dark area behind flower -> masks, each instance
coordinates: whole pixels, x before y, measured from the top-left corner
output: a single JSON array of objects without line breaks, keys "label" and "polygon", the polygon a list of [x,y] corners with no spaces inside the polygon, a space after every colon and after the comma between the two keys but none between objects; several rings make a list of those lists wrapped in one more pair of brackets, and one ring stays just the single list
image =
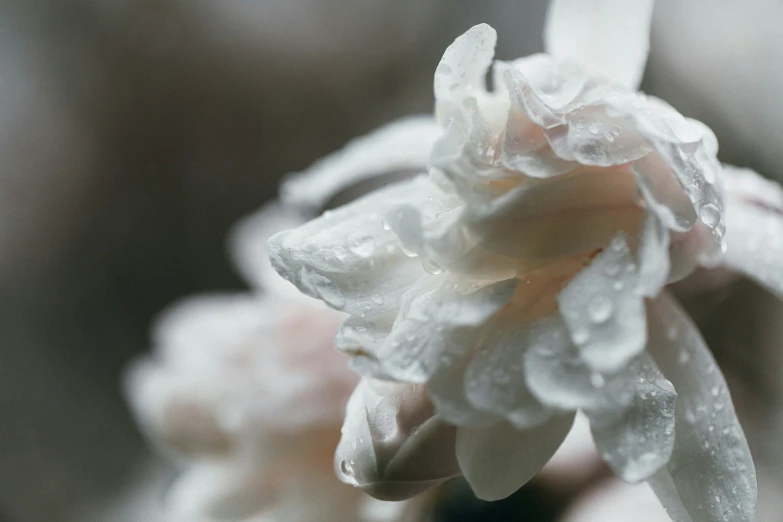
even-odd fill
[{"label": "dark area behind flower", "polygon": [[[176,298],[201,291],[237,289],[243,285],[225,257],[225,235],[231,224],[274,196],[282,175],[302,169],[353,137],[395,117],[432,110],[432,74],[444,48],[457,35],[479,21],[493,24],[501,36],[498,57],[510,58],[540,51],[545,0],[493,0],[486,2],[343,0],[322,3],[315,0],[6,0],[0,10],[0,522],[34,522],[96,519],[106,512],[151,456],[129,415],[118,384],[124,364],[149,347],[149,324],[159,311]],[[781,104],[746,113],[749,121],[738,120],[709,86],[723,83],[732,66],[710,67],[711,18],[680,21],[674,36],[690,31],[692,47],[681,52],[699,64],[705,76],[695,79],[664,44],[675,0],[661,1],[646,86],[663,94],[685,114],[699,117],[714,128],[727,160],[755,167],[767,175],[783,177],[780,150],[768,137],[783,124]],[[753,299],[755,313],[732,323],[744,301],[736,293],[692,304],[697,310],[718,307],[718,315],[706,320],[707,339],[727,365],[741,413],[761,403],[772,414],[780,409],[779,361],[767,353],[779,334],[780,313],[747,284],[737,291]],[[476,501],[458,484],[447,491],[434,519],[439,522],[513,519],[542,521],[557,510],[534,484],[502,503],[491,505]],[[780,433],[778,416],[748,415],[745,420],[764,428],[748,433],[760,450],[774,455],[772,440],[761,433]],[[734,18],[736,44],[752,46],[754,18]],[[756,83],[782,86],[783,72],[767,71],[760,62]],[[774,15],[772,3],[757,0]]]}]

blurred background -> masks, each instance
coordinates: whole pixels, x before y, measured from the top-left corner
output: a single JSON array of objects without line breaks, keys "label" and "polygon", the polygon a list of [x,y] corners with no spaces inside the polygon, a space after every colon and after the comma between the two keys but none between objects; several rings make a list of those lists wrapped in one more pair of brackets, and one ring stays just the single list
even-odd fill
[{"label": "blurred background", "polygon": [[[121,370],[136,355],[149,350],[148,326],[156,313],[176,298],[201,291],[239,289],[243,285],[224,255],[229,225],[275,196],[281,176],[304,168],[351,138],[399,116],[432,110],[432,75],[445,47],[471,25],[485,21],[499,30],[498,58],[509,59],[540,51],[546,0],[487,0],[480,2],[430,0],[3,0],[0,10],[0,522],[124,520],[114,511],[137,474],[149,474],[150,453],[129,415],[119,387]],[[783,23],[783,3],[778,0],[657,0],[651,56],[643,89],[663,97],[682,112],[708,123],[720,138],[722,160],[755,168],[767,176],[783,179]],[[749,429],[754,451],[774,454],[782,417],[774,412],[782,394],[774,345],[781,335],[779,306],[747,283],[711,304],[706,333],[730,373],[741,411],[757,429]],[[441,507],[442,520],[505,520],[498,508],[467,500]],[[547,503],[532,490],[509,502],[529,506],[530,520],[546,520]],[[741,298],[748,313],[727,332],[724,319],[737,311],[731,304]],[[165,486],[172,473],[162,464],[154,479]]]}]

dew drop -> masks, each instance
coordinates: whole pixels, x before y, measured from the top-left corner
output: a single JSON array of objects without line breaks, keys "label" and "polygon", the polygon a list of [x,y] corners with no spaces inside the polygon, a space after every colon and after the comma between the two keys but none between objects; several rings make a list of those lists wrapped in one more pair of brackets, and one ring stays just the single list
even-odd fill
[{"label": "dew drop", "polygon": [[620,264],[616,262],[613,262],[606,265],[604,271],[606,275],[611,277],[615,276],[620,272],[621,268]]},{"label": "dew drop", "polygon": [[590,381],[593,387],[596,388],[603,388],[605,384],[605,380],[603,376],[599,373],[595,372],[590,375]]},{"label": "dew drop", "polygon": [[605,296],[600,295],[593,298],[588,305],[588,313],[590,318],[594,323],[598,324],[606,322],[612,315],[614,311],[614,306],[611,300]]},{"label": "dew drop", "polygon": [[385,219],[381,219],[381,223],[383,230],[387,231],[391,230],[391,226]]},{"label": "dew drop", "polygon": [[365,258],[371,256],[375,248],[375,242],[373,238],[365,234],[357,233],[349,237],[348,242],[348,247],[354,254]]},{"label": "dew drop", "polygon": [[590,133],[596,135],[599,133],[599,128],[597,124],[595,123],[591,123],[588,128]]},{"label": "dew drop", "polygon": [[347,255],[346,251],[343,248],[339,247],[334,250],[334,254],[337,259],[341,261],[346,259]]},{"label": "dew drop", "polygon": [[721,217],[719,209],[713,204],[708,203],[701,206],[699,210],[699,216],[702,221],[710,228],[714,228],[720,223]]},{"label": "dew drop", "polygon": [[377,294],[372,294],[371,299],[374,303],[378,305],[382,305],[384,303],[384,299],[381,295],[376,293]]},{"label": "dew drop", "polygon": [[614,237],[611,241],[611,248],[616,251],[622,251],[625,246],[625,242],[621,237],[617,236],[618,237]]},{"label": "dew drop", "polygon": [[711,390],[711,394],[713,397],[717,397],[720,393],[720,390],[718,386],[716,384]]},{"label": "dew drop", "polygon": [[586,344],[589,340],[590,336],[589,331],[585,329],[578,329],[572,333],[572,337],[573,341],[578,345],[582,345]]}]

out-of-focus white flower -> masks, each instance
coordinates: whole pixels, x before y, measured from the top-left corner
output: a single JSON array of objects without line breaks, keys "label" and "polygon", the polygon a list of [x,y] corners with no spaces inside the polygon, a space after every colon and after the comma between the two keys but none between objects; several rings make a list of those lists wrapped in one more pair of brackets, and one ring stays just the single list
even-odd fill
[{"label": "out-of-focus white flower", "polygon": [[182,463],[185,470],[167,495],[171,521],[195,522],[234,519],[256,522],[323,521],[389,522],[407,519],[419,509],[421,504],[380,502],[338,481],[334,476],[333,453],[339,439],[346,401],[358,378],[348,368],[345,356],[334,350],[333,337],[344,315],[302,295],[271,269],[265,243],[271,234],[302,223],[301,213],[315,212],[333,196],[358,181],[366,181],[404,168],[423,170],[434,137],[434,122],[406,119],[363,139],[362,143],[371,147],[377,137],[394,140],[402,129],[406,137],[421,131],[417,145],[425,147],[422,154],[391,155],[379,163],[378,157],[357,157],[350,146],[295,179],[310,179],[320,198],[298,204],[299,212],[274,204],[240,222],[232,236],[232,254],[239,269],[256,291],[245,294],[201,296],[184,301],[163,314],[153,331],[155,354],[132,367],[127,380],[127,393],[142,427],[152,440]]},{"label": "out-of-focus white flower", "polygon": [[[671,516],[677,521],[752,520],[756,496],[755,468],[722,375],[693,322],[662,288],[685,277],[698,266],[727,265],[780,293],[783,263],[775,249],[752,250],[770,240],[782,222],[757,176],[727,169],[728,196],[724,199],[715,135],[702,124],[683,117],[663,101],[635,92],[647,51],[651,2],[556,0],[551,9],[546,40],[550,53],[493,64],[494,91],[486,90],[484,77],[492,62],[495,32],[485,24],[473,28],[450,45],[435,73],[436,117],[444,132],[432,151],[429,176],[385,188],[269,240],[274,268],[305,293],[350,314],[337,335],[337,347],[353,356],[352,366],[367,377],[404,383],[383,388],[365,382],[352,398],[338,456],[343,478],[381,498],[401,498],[419,490],[452,476],[455,468],[439,458],[428,471],[408,457],[438,439],[445,446],[450,424],[456,426],[453,458],[479,497],[492,500],[509,495],[541,469],[565,438],[577,410],[586,413],[600,455],[618,475],[631,484],[648,480]],[[390,404],[404,405],[412,392],[433,410],[388,409]]]}]

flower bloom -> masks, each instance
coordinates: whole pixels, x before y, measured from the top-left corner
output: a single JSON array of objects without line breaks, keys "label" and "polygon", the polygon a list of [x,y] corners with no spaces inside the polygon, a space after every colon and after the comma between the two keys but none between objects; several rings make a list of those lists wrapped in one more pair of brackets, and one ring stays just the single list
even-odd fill
[{"label": "flower bloom", "polygon": [[[783,264],[771,238],[781,227],[779,188],[749,172],[721,167],[714,134],[700,122],[684,118],[665,102],[635,91],[646,57],[651,2],[557,0],[550,11],[546,41],[550,53],[492,64],[496,33],[484,24],[471,29],[448,47],[435,73],[436,119],[443,133],[432,149],[428,175],[390,186],[269,239],[274,268],[303,292],[349,314],[336,337],[336,346],[352,356],[352,366],[366,377],[352,395],[336,461],[341,478],[381,498],[406,498],[452,476],[463,474],[479,497],[492,500],[511,494],[542,468],[568,434],[576,411],[586,414],[599,454],[620,477],[631,483],[648,481],[673,519],[679,521],[752,520],[756,494],[754,466],[722,375],[694,324],[664,287],[689,275],[696,267],[725,265],[753,278],[783,296]],[[484,78],[491,65],[494,90],[486,89]],[[591,26],[575,15],[593,15]]]},{"label": "flower bloom", "polygon": [[300,294],[272,271],[264,248],[270,233],[301,222],[297,215],[274,204],[242,222],[234,235],[234,254],[238,265],[257,290],[248,294],[200,296],[184,301],[163,314],[154,331],[155,354],[137,363],[128,374],[127,393],[142,427],[154,442],[181,463],[185,470],[169,492],[167,506],[171,519],[191,522],[233,519],[251,522],[300,521],[392,522],[413,515],[414,504],[381,502],[341,483],[334,476],[332,462],[340,431],[345,403],[358,378],[347,367],[345,356],[334,350],[332,338],[344,315]]}]

